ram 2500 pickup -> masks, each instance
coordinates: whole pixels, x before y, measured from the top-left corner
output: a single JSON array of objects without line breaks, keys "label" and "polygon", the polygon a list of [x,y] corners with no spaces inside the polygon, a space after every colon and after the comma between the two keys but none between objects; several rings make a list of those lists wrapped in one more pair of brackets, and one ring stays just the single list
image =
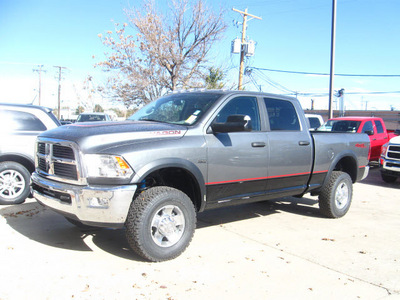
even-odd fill
[{"label": "ram 2500 pickup", "polygon": [[346,132],[360,133],[364,133],[368,134],[370,140],[370,144],[369,161],[378,161],[379,157],[380,157],[382,145],[388,142],[392,137],[396,136],[393,130],[387,130],[384,122],[382,118],[376,117],[341,117],[329,119],[325,124],[318,128],[319,131]]},{"label": "ram 2500 pickup", "polygon": [[83,123],[63,126],[43,133],[38,137],[36,151],[36,170],[32,176],[32,193],[39,202],[63,215],[74,224],[118,228],[125,227],[128,243],[135,252],[151,261],[161,261],[175,258],[185,250],[193,236],[196,223],[196,214],[208,209],[290,196],[319,195],[319,205],[321,213],[328,217],[337,218],[344,216],[349,209],[352,197],[352,183],[362,179],[368,174],[368,158],[369,140],[367,134],[310,133],[302,108],[296,99],[271,94],[237,91],[199,91],[195,92],[172,93],[145,106],[124,122]]}]

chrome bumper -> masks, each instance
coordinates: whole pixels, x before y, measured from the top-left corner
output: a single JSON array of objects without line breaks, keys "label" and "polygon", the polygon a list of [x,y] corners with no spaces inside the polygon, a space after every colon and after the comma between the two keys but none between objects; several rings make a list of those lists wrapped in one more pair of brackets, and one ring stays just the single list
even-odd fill
[{"label": "chrome bumper", "polygon": [[31,191],[34,198],[39,202],[65,215],[78,220],[84,224],[97,226],[121,228],[126,220],[130,205],[132,201],[137,188],[137,185],[119,186],[98,186],[94,187],[88,186],[77,186],[53,181],[40,177],[36,172],[31,175],[32,186]]}]

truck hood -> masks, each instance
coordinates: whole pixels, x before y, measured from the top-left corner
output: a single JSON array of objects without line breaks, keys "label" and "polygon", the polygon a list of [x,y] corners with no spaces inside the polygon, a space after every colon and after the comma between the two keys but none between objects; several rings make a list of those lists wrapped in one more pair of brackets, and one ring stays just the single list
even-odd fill
[{"label": "truck hood", "polygon": [[95,149],[103,149],[118,145],[119,146],[126,144],[138,143],[150,139],[177,139],[183,137],[187,131],[187,127],[179,125],[155,122],[143,121],[125,121],[123,122],[85,122],[62,126],[42,133],[39,137],[47,138],[70,141],[77,143],[82,150]]},{"label": "truck hood", "polygon": [[391,144],[400,144],[400,136],[398,136],[391,138],[390,141]]}]

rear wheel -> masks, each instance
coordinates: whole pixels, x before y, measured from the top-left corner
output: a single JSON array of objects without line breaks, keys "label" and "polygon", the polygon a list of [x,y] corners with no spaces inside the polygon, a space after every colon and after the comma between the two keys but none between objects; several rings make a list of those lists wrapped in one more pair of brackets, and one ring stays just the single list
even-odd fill
[{"label": "rear wheel", "polygon": [[319,196],[319,205],[321,213],[328,217],[333,218],[338,218],[342,217],[346,214],[350,207],[352,198],[352,181],[349,175],[346,173],[338,171],[333,171],[331,174],[328,182],[322,190]]},{"label": "rear wheel", "polygon": [[169,187],[161,187],[151,188],[141,193],[132,203],[128,215],[126,223],[126,235],[129,245],[135,252],[144,258],[151,261],[163,261],[175,258],[181,254],[189,245],[193,237],[196,223],[196,216],[193,204],[188,196],[179,190]]},{"label": "rear wheel", "polygon": [[28,170],[22,165],[18,163],[10,161],[0,163],[0,204],[18,204],[23,203],[30,193],[30,174]]}]

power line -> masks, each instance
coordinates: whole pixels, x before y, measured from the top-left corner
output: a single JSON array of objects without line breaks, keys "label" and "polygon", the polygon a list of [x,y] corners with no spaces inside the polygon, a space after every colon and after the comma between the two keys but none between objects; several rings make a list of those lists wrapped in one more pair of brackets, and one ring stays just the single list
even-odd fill
[{"label": "power line", "polygon": [[[297,74],[306,75],[311,75],[328,76],[331,74],[327,73],[317,73],[313,72],[295,71],[282,70],[272,69],[262,68],[252,67],[248,69],[254,69],[264,71],[276,72],[285,73]],[[337,76],[358,77],[400,77],[400,74],[344,74],[338,73],[333,75]]]}]

